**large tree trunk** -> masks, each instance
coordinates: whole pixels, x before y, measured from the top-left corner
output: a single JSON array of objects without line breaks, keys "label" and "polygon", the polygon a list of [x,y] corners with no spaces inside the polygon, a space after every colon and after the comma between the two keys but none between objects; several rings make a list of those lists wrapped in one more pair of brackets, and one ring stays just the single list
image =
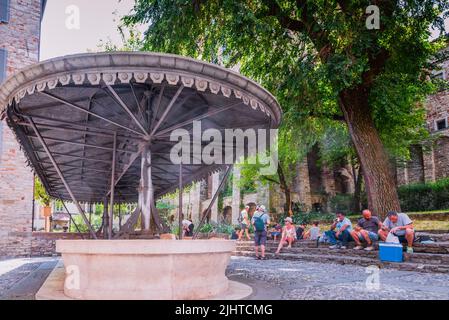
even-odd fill
[{"label": "large tree trunk", "polygon": [[360,213],[361,211],[361,197],[363,178],[363,171],[361,167],[357,170],[353,167],[354,173],[355,182],[354,197],[353,202],[354,200],[353,207],[353,212],[356,213]]},{"label": "large tree trunk", "polygon": [[286,202],[286,210],[289,216],[293,215],[292,209],[291,194],[291,190],[285,178],[282,167],[279,163],[277,171],[279,179],[281,189],[284,191]]},{"label": "large tree trunk", "polygon": [[385,216],[388,211],[393,210],[400,211],[400,205],[397,193],[394,177],[391,175],[389,159],[381,141],[377,130],[374,124],[368,102],[368,95],[367,91],[362,85],[353,89],[347,89],[341,92],[339,97],[340,107],[344,113],[345,120],[348,125],[350,135],[362,166],[365,184],[368,200],[368,206],[374,215]]}]

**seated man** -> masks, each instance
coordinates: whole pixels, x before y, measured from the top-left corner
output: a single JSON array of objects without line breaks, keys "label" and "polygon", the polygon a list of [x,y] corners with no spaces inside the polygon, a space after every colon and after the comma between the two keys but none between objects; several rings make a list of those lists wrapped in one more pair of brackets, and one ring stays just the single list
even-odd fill
[{"label": "seated man", "polygon": [[325,232],[325,234],[329,240],[331,244],[330,249],[338,249],[336,248],[346,249],[348,241],[352,240],[350,233],[352,230],[352,225],[350,219],[346,218],[345,214],[341,212],[337,212],[335,217],[337,217],[331,226],[330,230]]},{"label": "seated man", "polygon": [[374,249],[373,245],[373,241],[378,241],[378,231],[382,225],[381,221],[375,216],[372,216],[371,210],[363,210],[362,214],[362,218],[358,220],[357,227],[356,225],[355,229],[350,233],[356,244],[355,250],[359,250],[363,249],[361,242],[363,241],[367,243],[366,251],[370,251]]},{"label": "seated man", "polygon": [[387,213],[387,217],[378,233],[380,238],[385,241],[389,233],[391,233],[399,238],[399,242],[403,243],[407,242],[407,253],[413,253],[413,244],[415,235],[413,227],[413,222],[406,213],[399,213],[395,211],[391,211]]}]

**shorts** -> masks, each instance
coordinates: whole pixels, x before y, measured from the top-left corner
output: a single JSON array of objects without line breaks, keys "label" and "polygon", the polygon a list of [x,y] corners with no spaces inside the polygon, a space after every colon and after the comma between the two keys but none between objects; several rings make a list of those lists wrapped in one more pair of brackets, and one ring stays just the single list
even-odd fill
[{"label": "shorts", "polygon": [[[398,238],[400,243],[406,243],[408,242],[405,236],[406,235],[396,235]],[[413,242],[415,242],[416,238],[414,235]]]},{"label": "shorts", "polygon": [[267,231],[255,231],[254,235],[255,245],[256,246],[266,245],[267,237]]},{"label": "shorts", "polygon": [[191,223],[188,227],[188,230],[186,236],[193,236],[194,226],[193,222],[192,225]]},{"label": "shorts", "polygon": [[281,235],[281,232],[271,232],[271,236],[276,237]]},{"label": "shorts", "polygon": [[241,230],[243,230],[244,232],[244,230],[248,229],[248,228],[247,224],[242,223],[240,224]]},{"label": "shorts", "polygon": [[283,238],[282,237],[281,242],[287,242],[288,240],[292,240],[293,243],[296,239],[293,237],[285,237],[287,238]]},{"label": "shorts", "polygon": [[[379,239],[379,238],[378,234],[370,231],[366,231],[368,232],[368,235],[371,241],[378,241]],[[364,242],[366,241],[365,239],[360,232],[357,232],[357,235],[360,241]]]}]

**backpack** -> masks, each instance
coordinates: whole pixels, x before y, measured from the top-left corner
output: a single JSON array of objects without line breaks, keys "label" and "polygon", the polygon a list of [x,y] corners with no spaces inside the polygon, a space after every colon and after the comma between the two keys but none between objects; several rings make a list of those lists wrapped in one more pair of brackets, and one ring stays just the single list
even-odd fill
[{"label": "backpack", "polygon": [[243,222],[243,217],[242,212],[240,212],[238,218],[238,222],[241,223]]},{"label": "backpack", "polygon": [[255,221],[254,222],[255,230],[259,232],[264,231],[265,231],[265,223],[262,218],[265,214],[265,213],[258,217],[254,217]]}]

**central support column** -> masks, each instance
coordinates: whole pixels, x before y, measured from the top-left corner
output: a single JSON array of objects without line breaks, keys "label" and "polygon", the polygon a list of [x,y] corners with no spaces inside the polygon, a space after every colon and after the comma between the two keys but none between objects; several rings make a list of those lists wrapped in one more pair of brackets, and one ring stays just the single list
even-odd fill
[{"label": "central support column", "polygon": [[154,203],[154,190],[152,181],[151,168],[151,153],[148,146],[144,146],[141,158],[141,183],[140,190],[141,194],[139,196],[141,203],[142,220],[143,231],[149,232],[150,228],[151,218],[151,213],[152,203]]}]

